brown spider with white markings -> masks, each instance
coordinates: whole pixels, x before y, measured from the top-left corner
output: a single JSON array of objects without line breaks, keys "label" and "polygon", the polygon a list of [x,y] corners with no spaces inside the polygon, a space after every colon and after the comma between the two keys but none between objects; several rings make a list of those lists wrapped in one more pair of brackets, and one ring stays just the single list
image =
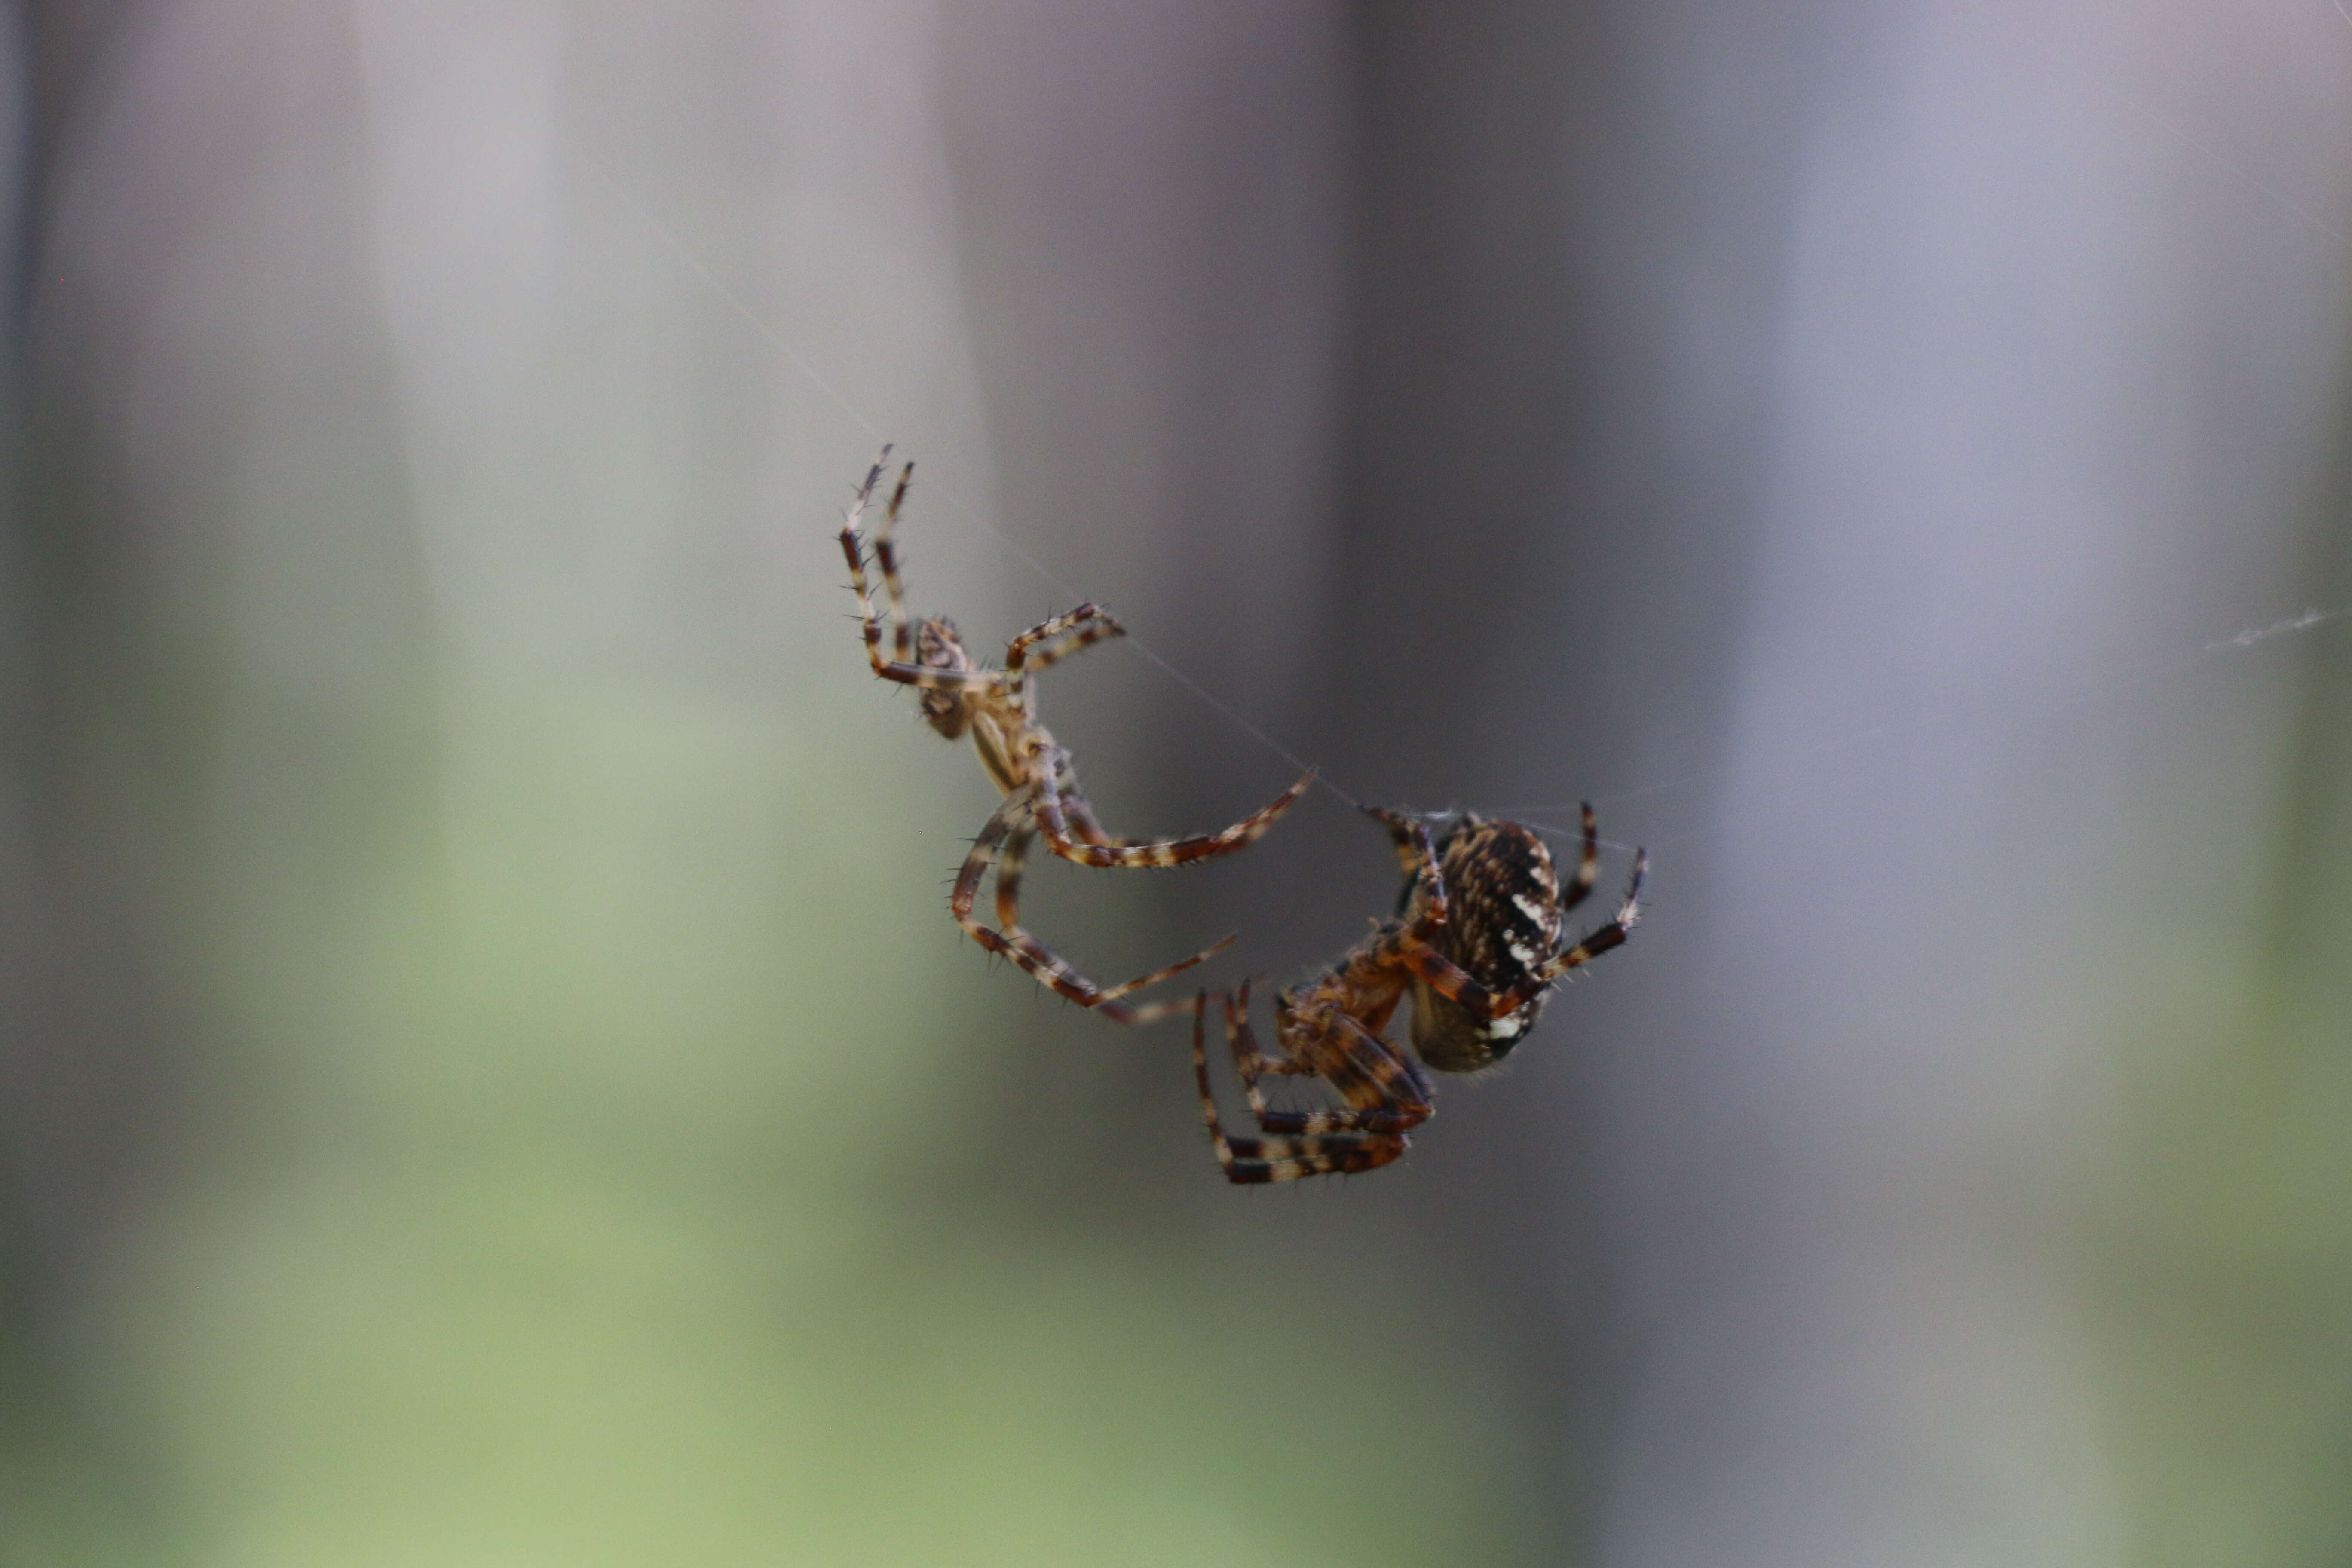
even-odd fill
[{"label": "brown spider with white markings", "polygon": [[[1564,896],[1543,839],[1523,825],[1464,814],[1433,847],[1424,821],[1403,814],[1364,808],[1389,826],[1405,879],[1399,911],[1323,976],[1286,989],[1276,1000],[1279,1055],[1260,1052],[1249,1019],[1249,987],[1221,997],[1230,1048],[1261,1136],[1229,1138],[1223,1132],[1208,1072],[1203,1017],[1195,1016],[1194,1058],[1203,1112],[1218,1162],[1230,1183],[1265,1183],[1375,1169],[1405,1152],[1411,1131],[1432,1115],[1431,1085],[1419,1066],[1381,1034],[1408,991],[1413,999],[1411,1040],[1421,1065],[1444,1073],[1472,1073],[1494,1065],[1521,1043],[1537,1020],[1549,988],[1566,973],[1622,944],[1637,919],[1647,856],[1638,853],[1629,887],[1613,920],[1561,952],[1563,915],[1589,894],[1596,879],[1598,843],[1594,815],[1587,805],[1577,879]],[[1261,1084],[1269,1075],[1321,1079],[1344,1102],[1344,1108],[1301,1111],[1269,1109]]]},{"label": "brown spider with white markings", "polygon": [[[1071,755],[1037,720],[1034,673],[1093,643],[1125,634],[1118,623],[1091,603],[1037,625],[1010,641],[1002,670],[989,669],[971,658],[949,618],[930,616],[909,625],[891,534],[911,484],[912,462],[903,467],[871,544],[887,595],[892,658],[883,652],[884,629],[869,594],[860,522],[883,478],[890,452],[887,447],[858,491],[839,536],[857,595],[868,658],[876,676],[918,688],[921,715],[950,742],[970,734],[983,769],[1003,795],[961,868],[950,900],[955,920],[982,946],[1005,956],[1059,994],[1124,1024],[1200,1011],[1200,999],[1134,1006],[1120,998],[1203,962],[1235,939],[1229,936],[1213,947],[1118,985],[1099,986],[1066,964],[1019,926],[1018,894],[1027,846],[1040,833],[1055,854],[1083,866],[1164,868],[1245,848],[1297,802],[1314,779],[1311,771],[1265,807],[1215,834],[1142,842],[1106,834],[1077,784]],[[978,891],[993,866],[997,926],[992,928],[972,915]]]}]

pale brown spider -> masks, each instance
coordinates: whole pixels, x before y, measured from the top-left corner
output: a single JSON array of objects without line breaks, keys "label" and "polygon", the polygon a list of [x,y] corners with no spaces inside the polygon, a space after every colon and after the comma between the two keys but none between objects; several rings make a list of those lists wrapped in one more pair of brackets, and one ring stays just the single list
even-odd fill
[{"label": "pale brown spider", "polygon": [[[1597,876],[1596,819],[1586,806],[1578,878],[1563,896],[1544,840],[1524,826],[1464,814],[1433,848],[1426,823],[1408,815],[1365,807],[1389,826],[1405,878],[1398,919],[1381,924],[1326,974],[1287,988],[1276,1001],[1279,1055],[1261,1054],[1249,1022],[1249,986],[1221,997],[1229,1045],[1261,1136],[1228,1138],[1222,1130],[1208,1073],[1203,1017],[1195,1016],[1194,1059],[1202,1104],[1218,1163],[1233,1184],[1265,1183],[1375,1169],[1405,1152],[1411,1131],[1432,1115],[1431,1085],[1420,1067],[1381,1034],[1408,991],[1413,1001],[1411,1038],[1421,1065],[1444,1073],[1473,1073],[1498,1062],[1523,1040],[1537,1020],[1549,989],[1561,975],[1622,943],[1637,918],[1647,858],[1638,852],[1629,887],[1613,921],[1559,952],[1564,913],[1589,894]],[[1321,1079],[1345,1103],[1344,1109],[1291,1111],[1268,1109],[1261,1084],[1268,1075]]]},{"label": "pale brown spider", "polygon": [[[1040,833],[1055,854],[1085,867],[1170,868],[1243,849],[1268,829],[1310,787],[1312,771],[1263,809],[1215,834],[1142,842],[1106,834],[1079,788],[1070,754],[1036,719],[1035,689],[1028,676],[1095,642],[1124,635],[1121,626],[1091,603],[1024,631],[1008,645],[1003,671],[981,667],[970,657],[948,617],[929,616],[909,627],[891,534],[911,484],[912,462],[903,468],[871,543],[888,598],[893,658],[883,655],[884,631],[869,594],[860,522],[882,479],[890,454],[887,447],[858,491],[839,536],[856,592],[868,659],[877,677],[917,687],[922,716],[950,742],[970,734],[982,767],[1004,797],[981,831],[954,883],[950,903],[956,921],[980,944],[1008,958],[1061,995],[1122,1023],[1138,1024],[1200,1010],[1199,998],[1133,1007],[1119,998],[1192,967],[1231,943],[1231,936],[1209,949],[1118,985],[1101,987],[1070,967],[1019,926],[1017,897],[1027,846]],[[972,915],[980,886],[994,866],[997,927],[992,928]]]}]

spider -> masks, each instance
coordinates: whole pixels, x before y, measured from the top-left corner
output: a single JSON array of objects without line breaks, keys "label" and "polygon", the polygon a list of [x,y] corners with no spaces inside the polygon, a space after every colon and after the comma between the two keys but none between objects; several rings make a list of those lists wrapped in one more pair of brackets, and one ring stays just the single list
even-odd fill
[{"label": "spider", "polygon": [[[877,677],[916,687],[922,718],[950,742],[970,734],[982,768],[1003,796],[959,871],[949,903],[957,921],[981,946],[1007,957],[1058,994],[1120,1023],[1138,1024],[1200,1010],[1199,998],[1135,1006],[1121,998],[1196,965],[1231,943],[1234,938],[1121,984],[1104,987],[1083,976],[1022,929],[1018,921],[1018,892],[1028,845],[1040,833],[1055,854],[1086,867],[1173,867],[1241,850],[1263,834],[1300,798],[1316,776],[1311,770],[1265,807],[1214,834],[1144,842],[1107,835],[1077,784],[1071,755],[1036,719],[1036,695],[1029,676],[1087,647],[1125,634],[1118,623],[1092,603],[1048,619],[1011,639],[1002,670],[987,668],[970,657],[950,619],[934,615],[908,624],[892,534],[911,484],[912,462],[902,468],[871,544],[887,591],[892,657],[884,657],[884,628],[869,593],[860,522],[882,479],[891,451],[887,446],[857,492],[839,537],[856,587],[868,661]],[[973,906],[992,866],[995,868],[996,928],[974,918]]]},{"label": "spider", "polygon": [[[1228,1043],[1261,1136],[1228,1138],[1222,1130],[1209,1077],[1204,1037],[1205,993],[1194,1018],[1194,1062],[1203,1113],[1219,1164],[1230,1183],[1254,1184],[1372,1170],[1403,1154],[1412,1131],[1433,1113],[1431,1083],[1422,1068],[1450,1073],[1473,1073],[1499,1062],[1525,1039],[1558,978],[1622,943],[1637,918],[1647,856],[1638,853],[1629,886],[1613,920],[1562,952],[1563,914],[1586,898],[1596,879],[1598,842],[1594,816],[1584,807],[1582,851],[1575,879],[1563,895],[1544,840],[1522,825],[1463,814],[1433,847],[1424,820],[1367,806],[1390,830],[1405,879],[1396,919],[1381,924],[1323,976],[1288,987],[1276,1000],[1279,1055],[1262,1054],[1249,1022],[1249,986],[1221,997]],[[1344,1108],[1296,1111],[1269,1110],[1261,1085],[1268,1075],[1321,1079],[1344,1100]],[[1381,1032],[1409,991],[1413,1000],[1411,1038],[1419,1064],[1384,1038]]]}]

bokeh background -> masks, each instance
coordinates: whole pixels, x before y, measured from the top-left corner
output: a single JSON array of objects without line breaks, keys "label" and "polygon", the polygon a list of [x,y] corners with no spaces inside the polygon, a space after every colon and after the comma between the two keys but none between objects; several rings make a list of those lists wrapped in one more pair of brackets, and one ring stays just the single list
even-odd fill
[{"label": "bokeh background", "polygon": [[[2345,375],[2352,233],[2352,18],[2331,0],[1370,3],[24,0],[5,32],[5,529],[0,548],[0,1564],[2315,1564],[2352,1555],[2352,577]],[[922,463],[905,540],[914,596],[985,644],[1088,596],[1139,634],[1054,672],[1047,708],[1115,829],[1193,831],[1236,818],[1313,759],[1334,783],[1243,858],[1169,877],[1038,869],[1031,923],[1090,972],[1126,974],[1240,929],[1213,979],[1289,978],[1353,942],[1395,894],[1388,849],[1340,797],[1567,822],[1598,801],[1613,885],[1645,842],[1654,895],[1636,941],[1569,987],[1507,1073],[1454,1085],[1407,1163],[1351,1182],[1229,1191],[1203,1147],[1181,1026],[1123,1033],[986,963],[940,906],[991,789],[863,667],[831,529],[884,437]]]}]

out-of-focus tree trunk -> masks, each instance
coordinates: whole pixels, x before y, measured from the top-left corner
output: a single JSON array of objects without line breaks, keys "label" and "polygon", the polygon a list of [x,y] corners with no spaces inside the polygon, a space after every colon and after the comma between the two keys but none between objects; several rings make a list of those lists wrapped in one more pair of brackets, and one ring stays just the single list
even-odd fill
[{"label": "out-of-focus tree trunk", "polygon": [[[2330,686],[2335,635],[2206,653],[2208,643],[2345,591],[2309,565],[2314,524],[2340,534],[2340,499],[2317,503],[2344,343],[2343,37],[2319,14],[2241,33],[2205,8],[1981,14],[1940,5],[1666,6],[1431,17],[1403,7],[1373,15],[1349,506],[1333,646],[1351,788],[1472,804],[1600,798],[1604,832],[1654,847],[1654,912],[1630,958],[1559,1004],[1540,1058],[1475,1112],[1509,1130],[1473,1142],[1497,1257],[1543,1259],[1566,1332],[1547,1365],[1591,1440],[1563,1528],[1615,1563],[2192,1560],[2255,1495],[2278,1523],[2266,1552],[2336,1518],[2329,1487],[2277,1480],[2341,1446],[2315,1423],[2326,1394],[2270,1406],[2294,1432],[2240,1462],[2193,1428],[2221,1365],[2250,1390],[2307,1354],[2321,1388],[2340,1388],[2343,1268],[2294,1282],[2270,1268],[2222,1305],[2196,1285],[2231,1228],[2344,1258],[2344,1226],[2285,1219],[2288,1191],[2215,1170],[2249,1206],[2190,1216],[2152,1175],[2202,1121],[2193,1086],[2266,1050],[2341,1043],[2341,1010],[2305,1005],[2276,1047],[2264,955],[2306,952],[2341,971],[2340,879],[2281,873],[2334,841],[2344,782],[2328,774]],[[2298,1119],[2238,1110],[2219,1149],[2345,1148],[2335,1076]],[[2315,1323],[2289,1343],[2260,1329],[2271,1310]],[[2146,1289],[2181,1293],[2148,1332]]]}]

